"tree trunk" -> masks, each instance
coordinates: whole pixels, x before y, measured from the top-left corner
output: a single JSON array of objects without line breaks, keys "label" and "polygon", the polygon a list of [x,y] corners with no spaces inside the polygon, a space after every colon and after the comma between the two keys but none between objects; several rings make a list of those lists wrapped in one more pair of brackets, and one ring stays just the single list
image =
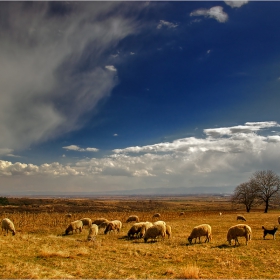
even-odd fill
[{"label": "tree trunk", "polygon": [[267,201],[265,201],[265,208],[264,213],[267,213],[268,212],[269,202]]}]

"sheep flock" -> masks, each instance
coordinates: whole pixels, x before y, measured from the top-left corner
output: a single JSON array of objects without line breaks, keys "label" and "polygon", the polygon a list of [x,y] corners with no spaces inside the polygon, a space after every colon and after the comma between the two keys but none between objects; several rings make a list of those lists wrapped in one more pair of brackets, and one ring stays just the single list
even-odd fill
[{"label": "sheep flock", "polygon": [[[79,220],[69,221],[65,231],[61,236],[80,234],[86,229],[88,233],[85,241],[95,241],[98,237],[98,235],[105,234],[114,235],[118,234],[120,236],[123,231],[124,234],[123,222],[129,228],[125,236],[121,237],[130,240],[143,240],[144,244],[148,242],[153,243],[158,241],[162,241],[176,237],[172,236],[172,222],[168,223],[162,220],[154,221],[140,221],[139,217],[135,215],[131,215],[122,221],[117,219],[111,220],[103,217],[94,219],[81,217]],[[200,224],[187,231],[184,229],[181,230],[185,236],[187,241],[186,245],[191,245],[204,242],[204,243],[211,242],[213,233],[211,225],[204,223],[205,224]],[[229,246],[232,245],[232,240],[234,241],[234,245],[240,245],[238,238],[245,238],[246,246],[252,238],[252,230],[250,226],[246,224],[236,224],[227,229],[227,234],[225,228],[225,242],[228,242]],[[2,231],[6,236],[10,231],[14,236],[16,233],[15,224],[8,218],[4,218],[1,223]],[[273,235],[273,239],[275,239],[276,227],[270,230],[263,227],[264,232],[264,240],[267,233]],[[237,220],[247,221],[243,215],[242,215],[237,215]],[[162,218],[161,214],[157,213],[151,217],[153,218]],[[64,215],[67,219],[71,219],[73,215],[68,214]],[[186,227],[188,225],[188,221],[186,217],[184,217]],[[280,215],[276,222],[280,224]],[[180,212],[179,217],[185,215]],[[217,214],[221,216],[221,213]]]}]

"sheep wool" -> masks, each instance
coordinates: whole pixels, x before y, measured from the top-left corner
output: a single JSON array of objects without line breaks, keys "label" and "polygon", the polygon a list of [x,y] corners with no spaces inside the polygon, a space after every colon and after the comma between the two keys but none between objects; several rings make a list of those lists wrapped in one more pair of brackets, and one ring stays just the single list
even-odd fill
[{"label": "sheep wool", "polygon": [[105,218],[98,218],[91,223],[93,224],[100,225],[105,222],[109,222],[110,221]]},{"label": "sheep wool", "polygon": [[206,236],[205,242],[209,242],[212,238],[211,226],[208,224],[204,224],[194,227],[189,237],[188,238],[189,243],[191,244],[193,239],[195,238],[195,242],[196,244],[196,239],[199,238],[199,243],[200,241],[200,237],[205,236]]},{"label": "sheep wool", "polygon": [[146,223],[144,222],[137,222],[139,223],[134,223],[129,230],[127,234],[128,238],[132,238],[136,235],[137,238],[140,233],[142,228],[142,226]]},{"label": "sheep wool", "polygon": [[83,226],[88,226],[90,228],[92,224],[92,220],[89,218],[82,218],[81,220],[83,224]]},{"label": "sheep wool", "polygon": [[245,237],[246,241],[246,245],[247,245],[249,240],[251,240],[252,234],[252,232],[251,227],[245,224],[239,224],[229,228],[227,235],[227,240],[231,246],[231,240],[234,239],[235,241],[235,247],[238,242],[239,246],[240,244],[238,240],[238,237]]},{"label": "sheep wool", "polygon": [[139,237],[142,238],[145,234],[148,228],[152,227],[153,225],[154,224],[150,222],[146,222],[142,225],[139,235]]},{"label": "sheep wool", "polygon": [[166,234],[168,237],[169,238],[170,238],[172,234],[171,227],[170,225],[166,225]]},{"label": "sheep wool", "polygon": [[82,232],[83,224],[84,223],[80,220],[77,220],[70,223],[70,224],[65,231],[65,235],[66,235],[70,234],[68,233],[72,231],[72,234],[78,230],[79,230],[80,234]]},{"label": "sheep wool", "polygon": [[97,235],[98,233],[98,226],[96,224],[92,224],[89,230],[89,233],[87,239],[89,241],[93,241]]},{"label": "sheep wool", "polygon": [[13,236],[14,235],[16,234],[15,227],[13,223],[10,219],[6,218],[5,217],[2,221],[2,233],[4,229],[4,232],[5,230],[7,235],[9,230],[10,232],[11,230]]},{"label": "sheep wool", "polygon": [[117,231],[119,233],[122,227],[122,222],[118,220],[114,220],[110,222],[109,223],[105,229],[104,234],[106,234],[111,231]]},{"label": "sheep wool", "polygon": [[139,222],[139,217],[136,215],[132,215],[131,217],[130,215],[126,221],[126,223],[131,222],[135,221],[133,222]]},{"label": "sheep wool", "polygon": [[164,238],[166,233],[164,229],[165,228],[159,225],[153,225],[152,227],[148,228],[144,236],[144,241],[147,242],[149,238],[150,239],[151,239],[155,241],[157,237],[162,236],[160,237]]}]

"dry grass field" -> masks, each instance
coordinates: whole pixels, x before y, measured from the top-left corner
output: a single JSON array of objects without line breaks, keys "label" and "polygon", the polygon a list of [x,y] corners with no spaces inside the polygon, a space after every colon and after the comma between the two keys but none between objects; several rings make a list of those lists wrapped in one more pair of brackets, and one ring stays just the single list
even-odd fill
[{"label": "dry grass field", "polygon": [[[146,199],[142,198],[85,199],[70,199],[28,200],[28,203],[21,203],[17,200],[14,206],[0,207],[0,218],[9,217],[14,223],[17,231],[16,236],[0,234],[0,272],[1,278],[70,278],[143,279],[181,279],[210,278],[214,279],[253,278],[280,278],[280,239],[277,231],[276,240],[269,236],[263,241],[262,225],[272,227],[278,224],[277,219],[280,214],[280,210],[275,208],[264,214],[261,208],[247,214],[242,207],[233,206],[226,197],[183,197],[172,199],[168,198]],[[153,221],[152,217],[155,212],[160,212],[163,220],[172,227],[172,238],[153,242],[144,243],[143,239],[127,240],[126,235],[132,224],[125,223],[128,216],[134,214],[138,215],[141,221]],[[62,236],[69,222],[83,217],[95,218],[104,217],[110,220],[117,219],[123,221],[123,228],[119,234],[104,234],[102,229],[94,241],[86,242],[88,230],[85,226],[81,234]],[[226,242],[227,228],[242,222],[236,220],[237,214],[244,214],[247,219],[246,224],[251,226],[253,234],[252,239],[246,247],[244,238],[240,238],[240,246],[231,246]],[[206,222],[212,226],[213,240],[209,243],[187,245],[187,238],[193,227]],[[73,213],[71,219],[64,218],[67,212]],[[178,216],[181,211],[186,213],[182,216]]]}]

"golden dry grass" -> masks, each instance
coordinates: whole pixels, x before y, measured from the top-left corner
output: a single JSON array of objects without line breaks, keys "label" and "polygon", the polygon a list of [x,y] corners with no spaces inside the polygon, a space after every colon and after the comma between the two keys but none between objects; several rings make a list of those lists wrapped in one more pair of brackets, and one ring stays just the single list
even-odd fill
[{"label": "golden dry grass", "polygon": [[[211,200],[177,200],[170,203],[168,208],[161,209],[157,211],[153,208],[140,211],[129,211],[93,212],[80,212],[73,213],[72,220],[88,217],[93,220],[102,216],[109,219],[119,219],[124,223],[120,234],[113,234],[104,235],[102,229],[94,241],[86,242],[88,230],[86,226],[81,234],[62,236],[70,220],[65,218],[65,213],[51,212],[41,212],[31,213],[23,212],[1,213],[0,218],[9,217],[14,223],[18,233],[14,236],[1,234],[0,239],[0,272],[1,278],[54,278],[59,279],[66,278],[133,279],[187,279],[210,278],[214,279],[255,278],[280,278],[279,266],[280,260],[278,231],[275,240],[269,235],[263,241],[261,225],[269,227],[276,225],[280,211],[275,209],[266,214],[262,213],[261,209],[248,214],[240,210],[233,209],[229,202],[215,202]],[[128,216],[132,214],[138,215],[141,221],[152,221],[152,215],[156,212],[162,212],[161,219],[167,222],[172,228],[172,238],[153,242],[144,243],[143,239],[126,240],[125,236],[132,224],[125,223]],[[231,226],[237,224],[236,217],[238,213],[244,214],[247,219],[246,224],[251,226],[253,234],[252,241],[245,247],[245,238],[240,238],[240,246],[229,246],[226,240],[227,229]],[[212,226],[213,238],[211,242],[191,245],[187,244],[187,238],[193,227],[206,222]],[[194,212],[189,209],[189,205],[193,205]],[[182,216],[178,215],[182,211],[186,213]],[[124,209],[126,202],[122,202]],[[219,215],[220,210],[223,214]]]}]

